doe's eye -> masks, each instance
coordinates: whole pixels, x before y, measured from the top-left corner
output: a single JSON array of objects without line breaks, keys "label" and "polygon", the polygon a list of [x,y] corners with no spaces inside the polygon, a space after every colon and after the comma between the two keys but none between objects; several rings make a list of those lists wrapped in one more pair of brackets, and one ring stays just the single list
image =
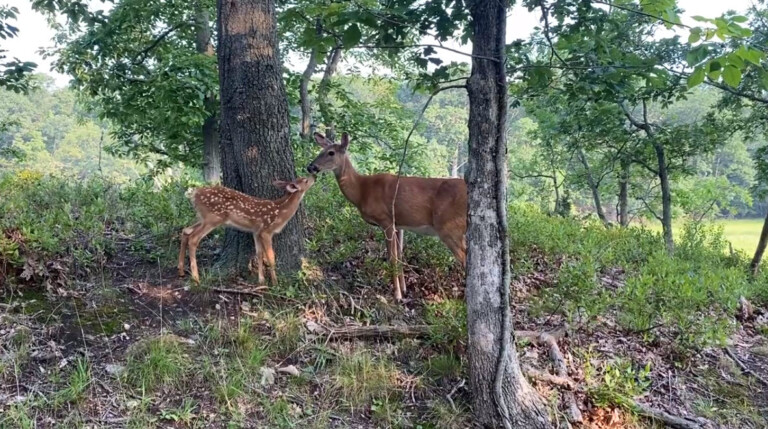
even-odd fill
[{"label": "doe's eye", "polygon": [[328,154],[328,156],[334,156],[334,151],[329,151]]}]

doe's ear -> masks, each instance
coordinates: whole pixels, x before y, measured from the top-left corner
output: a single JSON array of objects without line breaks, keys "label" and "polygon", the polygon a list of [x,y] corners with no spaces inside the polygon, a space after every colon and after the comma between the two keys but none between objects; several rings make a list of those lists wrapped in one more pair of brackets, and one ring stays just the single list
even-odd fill
[{"label": "doe's ear", "polygon": [[342,135],[341,143],[340,145],[341,149],[346,151],[347,148],[349,144],[349,137],[348,133],[344,132]]},{"label": "doe's ear", "polygon": [[324,135],[318,132],[315,132],[313,136],[314,136],[314,139],[317,144],[324,148],[328,147],[330,144]]},{"label": "doe's ear", "polygon": [[296,184],[292,183],[288,183],[286,187],[285,188],[286,191],[290,193],[294,193],[299,191],[299,187]]}]

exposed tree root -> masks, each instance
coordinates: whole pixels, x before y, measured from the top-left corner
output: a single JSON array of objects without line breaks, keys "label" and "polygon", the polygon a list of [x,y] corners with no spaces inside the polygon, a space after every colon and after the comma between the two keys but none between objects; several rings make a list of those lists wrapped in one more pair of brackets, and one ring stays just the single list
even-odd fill
[{"label": "exposed tree root", "polygon": [[[516,331],[517,338],[524,338],[536,344],[547,345],[550,358],[553,363],[557,377],[561,379],[568,379],[568,372],[565,360],[557,344],[557,339],[564,334],[564,330],[554,333],[527,331]],[[563,391],[562,394],[564,402],[566,406],[565,414],[569,422],[574,423],[579,423],[583,421],[582,413],[578,407],[574,393],[571,391]]]},{"label": "exposed tree root", "polygon": [[572,379],[555,375],[540,371],[530,367],[527,367],[522,370],[526,376],[532,379],[543,382],[552,384],[569,390],[577,390],[577,384]]}]

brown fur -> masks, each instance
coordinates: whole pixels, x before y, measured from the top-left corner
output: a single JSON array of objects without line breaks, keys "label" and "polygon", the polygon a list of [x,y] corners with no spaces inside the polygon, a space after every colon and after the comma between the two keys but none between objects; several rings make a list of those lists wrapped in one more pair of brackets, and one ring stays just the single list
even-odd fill
[{"label": "brown fur", "polygon": [[[306,169],[313,174],[323,171],[333,171],[343,194],[359,211],[365,221],[379,226],[384,230],[388,246],[389,258],[391,262],[399,262],[402,242],[402,229],[409,229],[419,233],[434,233],[446,244],[463,267],[466,258],[467,188],[464,180],[451,178],[429,178],[401,176],[398,186],[396,176],[388,173],[371,175],[362,175],[356,172],[347,154],[349,139],[346,133],[342,136],[342,144],[329,143],[322,134],[316,133],[315,139],[324,149]],[[393,277],[395,298],[400,300],[405,289],[404,275],[399,270]],[[392,203],[397,187],[397,198],[394,205],[394,228],[393,226]]]},{"label": "brown fur", "polygon": [[179,277],[184,277],[185,257],[185,247],[189,249],[190,268],[194,282],[199,282],[199,278],[196,257],[196,251],[200,241],[216,227],[223,225],[253,233],[255,248],[254,258],[257,266],[259,284],[264,283],[263,264],[266,263],[270,272],[270,279],[274,285],[277,281],[275,270],[275,255],[272,246],[272,235],[279,233],[288,221],[294,216],[305,193],[314,183],[314,177],[300,178],[292,182],[275,181],[275,185],[286,190],[287,194],[275,200],[266,200],[258,199],[232,189],[220,186],[212,186],[195,189],[188,194],[194,208],[198,216],[198,222],[182,231],[178,265]]}]

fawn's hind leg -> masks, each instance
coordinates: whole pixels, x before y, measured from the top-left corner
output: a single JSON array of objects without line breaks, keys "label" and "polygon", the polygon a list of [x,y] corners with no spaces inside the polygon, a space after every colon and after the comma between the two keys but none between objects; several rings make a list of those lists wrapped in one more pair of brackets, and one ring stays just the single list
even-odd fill
[{"label": "fawn's hind leg", "polygon": [[183,229],[180,236],[180,247],[178,265],[178,273],[179,277],[185,277],[185,252],[188,245],[189,236],[199,227],[200,223],[199,222]]}]

